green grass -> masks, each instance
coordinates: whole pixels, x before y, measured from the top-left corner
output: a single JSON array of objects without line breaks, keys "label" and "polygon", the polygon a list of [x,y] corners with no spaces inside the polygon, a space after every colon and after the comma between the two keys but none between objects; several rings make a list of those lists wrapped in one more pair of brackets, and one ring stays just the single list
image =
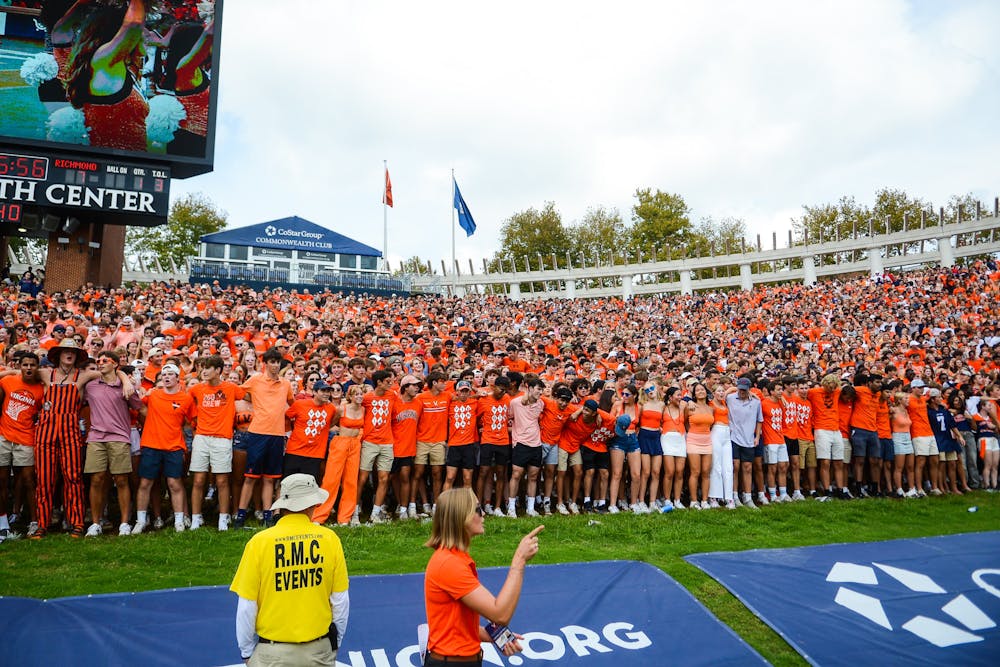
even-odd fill
[{"label": "green grass", "polygon": [[[967,497],[945,497],[914,501],[869,500],[846,503],[799,503],[748,511],[675,512],[664,516],[610,516],[548,517],[541,538],[541,550],[533,563],[604,560],[642,560],[661,568],[684,586],[774,665],[805,665],[797,653],[716,582],[681,558],[692,553],[882,540],[992,530],[1000,528],[1000,495],[980,492]],[[0,545],[0,594],[41,598],[230,583],[249,532],[218,533],[210,528],[195,533],[175,534],[171,529],[140,537],[75,540],[57,534],[40,541],[15,540]],[[421,546],[430,528],[415,522],[369,528],[339,529],[351,575],[422,572],[430,553]],[[485,535],[474,540],[472,553],[480,567],[507,565],[516,543],[540,520],[487,519]],[[966,511],[972,504],[980,508],[975,514]]]}]

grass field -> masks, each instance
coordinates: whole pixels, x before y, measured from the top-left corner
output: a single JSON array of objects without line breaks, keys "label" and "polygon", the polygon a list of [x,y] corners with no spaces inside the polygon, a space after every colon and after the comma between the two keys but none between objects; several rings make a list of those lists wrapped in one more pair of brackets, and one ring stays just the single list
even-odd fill
[{"label": "grass field", "polygon": [[[647,561],[668,573],[775,665],[805,665],[797,653],[716,582],[681,559],[684,555],[702,552],[787,547],[846,542],[873,541],[1000,529],[1000,494],[976,493],[969,496],[906,501],[882,500],[824,503],[807,502],[763,508],[759,511],[683,511],[666,515],[547,517],[536,563],[622,559]],[[0,594],[41,598],[230,583],[249,532],[219,533],[210,528],[178,535],[171,530],[135,537],[74,540],[58,534],[41,541],[11,541],[0,545]],[[430,527],[414,522],[366,528],[339,529],[351,575],[422,572],[430,553],[421,546]],[[540,520],[514,519],[487,519],[486,534],[473,542],[472,553],[480,567],[507,565],[517,541]],[[979,508],[975,514],[967,511],[973,504]]]}]

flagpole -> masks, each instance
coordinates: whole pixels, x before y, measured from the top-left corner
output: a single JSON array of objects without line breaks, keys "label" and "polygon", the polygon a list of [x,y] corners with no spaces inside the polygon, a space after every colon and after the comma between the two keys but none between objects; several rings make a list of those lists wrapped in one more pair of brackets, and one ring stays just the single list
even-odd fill
[{"label": "flagpole", "polygon": [[[389,272],[388,257],[388,250],[387,217],[387,209],[388,207],[386,199],[386,185],[384,182],[383,187],[383,221],[384,231],[383,254],[383,270],[387,273]],[[383,178],[387,180],[387,160],[384,160],[384,171]]]},{"label": "flagpole", "polygon": [[452,168],[451,172],[453,185],[452,194],[452,253],[452,263],[451,267],[452,275],[452,296],[455,296],[457,289],[457,276],[455,272],[456,264],[456,233],[455,228],[456,206],[455,207],[456,184],[454,176],[454,169]]}]

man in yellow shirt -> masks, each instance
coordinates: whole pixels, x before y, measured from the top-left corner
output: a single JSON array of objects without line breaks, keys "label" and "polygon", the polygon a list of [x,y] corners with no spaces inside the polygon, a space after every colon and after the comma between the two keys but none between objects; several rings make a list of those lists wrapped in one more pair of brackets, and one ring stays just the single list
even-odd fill
[{"label": "man in yellow shirt", "polygon": [[282,480],[280,495],[271,508],[284,511],[276,525],[254,535],[247,544],[230,589],[239,596],[237,612],[237,640],[242,657],[250,665],[336,665],[336,651],[343,639],[349,614],[348,574],[340,540],[333,531],[311,522],[314,509],[328,498],[328,492],[317,486],[313,475],[297,473]]}]

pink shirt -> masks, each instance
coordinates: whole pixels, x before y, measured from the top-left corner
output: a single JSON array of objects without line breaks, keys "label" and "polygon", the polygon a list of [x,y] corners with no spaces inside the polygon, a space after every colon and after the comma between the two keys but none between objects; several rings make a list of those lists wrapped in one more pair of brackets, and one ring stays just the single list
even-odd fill
[{"label": "pink shirt", "polygon": [[510,403],[509,408],[513,423],[511,431],[513,443],[536,447],[541,446],[541,436],[539,424],[539,419],[544,407],[544,401],[538,400],[530,404],[524,404],[524,396],[515,397]]}]

